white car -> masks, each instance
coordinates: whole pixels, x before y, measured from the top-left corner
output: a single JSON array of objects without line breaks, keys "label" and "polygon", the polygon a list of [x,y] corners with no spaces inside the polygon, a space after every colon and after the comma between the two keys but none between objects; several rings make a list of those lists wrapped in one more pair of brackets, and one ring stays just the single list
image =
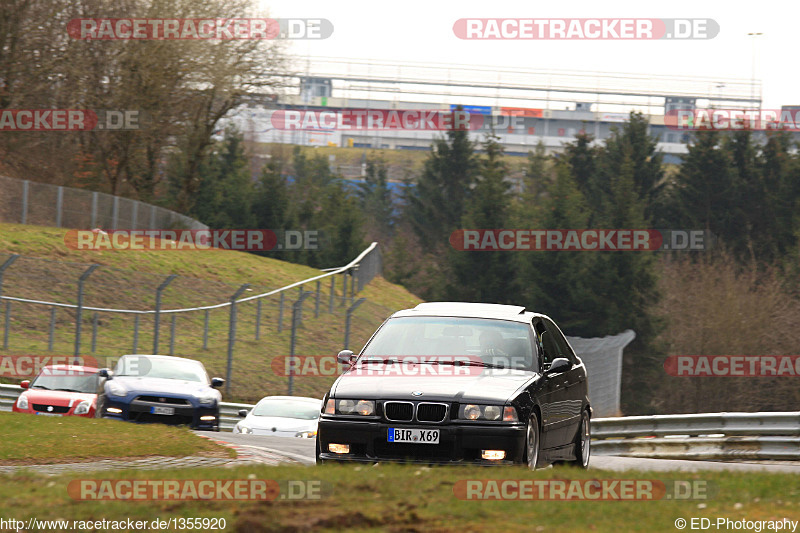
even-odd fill
[{"label": "white car", "polygon": [[238,412],[244,419],[237,423],[233,430],[234,433],[288,437],[315,438],[317,434],[317,427],[322,405],[321,400],[316,398],[289,396],[269,396],[260,400],[250,412],[243,409]]}]

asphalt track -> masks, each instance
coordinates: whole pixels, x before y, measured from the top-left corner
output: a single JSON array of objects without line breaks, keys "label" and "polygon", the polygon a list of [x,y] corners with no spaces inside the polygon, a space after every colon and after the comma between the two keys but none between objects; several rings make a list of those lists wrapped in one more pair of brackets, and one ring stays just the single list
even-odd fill
[{"label": "asphalt track", "polygon": [[[590,469],[598,469],[616,471],[634,470],[656,472],[690,472],[710,470],[717,471],[749,472],[756,471],[791,473],[800,474],[800,464],[783,462],[762,463],[756,462],[724,462],[681,460],[673,460],[593,455],[590,462]],[[276,455],[281,455],[292,461],[307,465],[314,464],[315,440],[308,439],[247,435],[228,433],[216,433],[212,437],[238,446]]]}]

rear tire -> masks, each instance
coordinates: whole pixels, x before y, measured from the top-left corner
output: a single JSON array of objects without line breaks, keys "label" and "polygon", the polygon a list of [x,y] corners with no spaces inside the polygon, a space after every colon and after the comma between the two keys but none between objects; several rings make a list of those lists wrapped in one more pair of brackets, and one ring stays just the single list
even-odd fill
[{"label": "rear tire", "polygon": [[588,413],[585,409],[582,414],[581,421],[574,441],[575,449],[575,460],[569,463],[573,465],[587,470],[589,464],[591,451],[591,431],[590,418]]},{"label": "rear tire", "polygon": [[526,433],[526,451],[525,455],[528,468],[531,470],[535,470],[539,461],[540,435],[540,430],[538,418],[535,412],[530,415]]}]

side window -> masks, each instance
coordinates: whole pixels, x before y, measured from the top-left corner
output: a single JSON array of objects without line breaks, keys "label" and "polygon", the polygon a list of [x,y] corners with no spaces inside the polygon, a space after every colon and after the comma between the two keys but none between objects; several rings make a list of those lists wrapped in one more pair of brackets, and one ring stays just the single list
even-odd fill
[{"label": "side window", "polygon": [[534,328],[537,336],[537,342],[542,359],[543,367],[545,370],[554,359],[558,357],[558,350],[552,335],[547,329],[542,321],[535,322]]},{"label": "side window", "polygon": [[567,358],[571,363],[575,364],[577,361],[564,336],[551,320],[543,319],[547,330],[547,336],[552,338],[555,351],[554,357],[560,357]]}]

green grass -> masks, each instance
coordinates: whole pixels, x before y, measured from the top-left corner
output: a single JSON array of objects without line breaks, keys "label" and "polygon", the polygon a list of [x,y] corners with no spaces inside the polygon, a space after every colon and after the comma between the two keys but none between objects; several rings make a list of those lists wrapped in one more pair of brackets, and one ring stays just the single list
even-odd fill
[{"label": "green grass", "polygon": [[3,434],[0,450],[0,464],[34,464],[57,463],[105,458],[156,456],[184,456],[198,454],[222,454],[235,457],[233,450],[198,436],[187,429],[156,425],[140,425],[110,420],[75,417],[47,417],[16,413],[0,412],[0,424]]},{"label": "green grass", "polygon": [[[781,474],[708,472],[656,474],[649,472],[582,471],[564,467],[532,472],[519,468],[442,467],[438,468],[382,464],[377,466],[326,465],[321,467],[267,466],[220,469],[108,472],[93,476],[82,474],[80,478],[115,479],[234,479],[313,480],[321,483],[323,499],[291,501],[287,499],[262,502],[234,501],[75,501],[67,493],[68,482],[78,476],[44,477],[26,473],[0,477],[0,517],[78,520],[163,519],[171,517],[203,517],[226,518],[228,531],[415,531],[448,532],[475,531],[637,531],[644,532],[677,531],[674,525],[676,518],[724,517],[749,520],[800,519],[800,488],[794,475]],[[682,501],[464,501],[455,497],[453,487],[461,479],[612,479],[657,479],[671,484],[673,480],[702,480],[717,488],[711,499]]]},{"label": "green grass", "polygon": [[[244,295],[258,294],[321,274],[317,269],[241,252],[213,250],[201,251],[82,251],[70,249],[63,243],[66,230],[0,223],[0,263],[11,253],[23,255],[5,272],[2,295],[76,304],[77,278],[92,262],[101,265],[86,282],[84,305],[103,308],[154,309],[156,288],[170,273],[179,275],[162,294],[162,309],[193,307],[226,302],[243,283],[250,283],[253,290]],[[225,401],[252,402],[266,395],[287,393],[288,379],[273,372],[270,365],[273,358],[289,354],[291,308],[300,290],[294,289],[285,295],[282,333],[278,333],[279,296],[262,299],[260,338],[256,340],[256,302],[239,304],[230,393],[223,391]],[[52,352],[48,351],[49,307],[14,302],[11,308],[9,350],[0,350],[0,355],[69,355],[74,351],[75,312],[67,308],[56,311],[56,333]],[[204,313],[198,312],[176,315],[174,355],[200,359],[212,375],[226,378],[229,322],[229,308],[210,311],[208,348],[203,348]],[[336,276],[334,313],[328,313],[330,280],[321,282],[320,316],[314,320],[314,297],[305,300],[302,326],[298,330],[296,353],[307,355],[335,355],[343,346],[346,305],[341,305],[343,276]],[[377,277],[359,296],[368,300],[353,314],[349,348],[358,350],[382,321],[394,311],[416,305],[420,300],[404,289]],[[97,358],[108,367],[121,355],[133,352],[134,316],[98,312],[96,351],[91,351],[92,313],[83,312],[81,354]],[[296,377],[293,393],[321,397],[335,378]],[[137,353],[152,353],[155,324],[151,314],[141,317]],[[171,315],[163,315],[159,327],[159,353],[169,353]],[[315,283],[303,288],[315,292]]]}]

